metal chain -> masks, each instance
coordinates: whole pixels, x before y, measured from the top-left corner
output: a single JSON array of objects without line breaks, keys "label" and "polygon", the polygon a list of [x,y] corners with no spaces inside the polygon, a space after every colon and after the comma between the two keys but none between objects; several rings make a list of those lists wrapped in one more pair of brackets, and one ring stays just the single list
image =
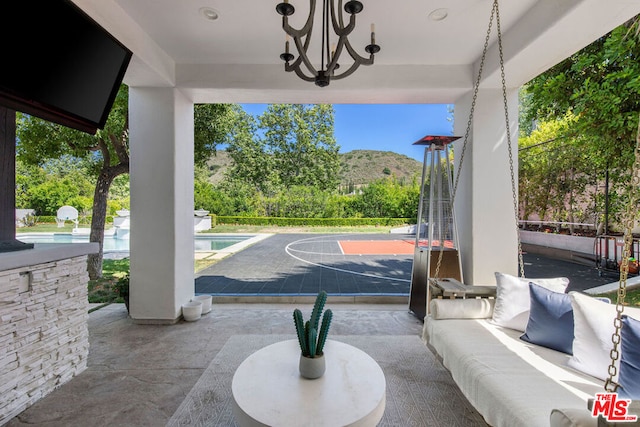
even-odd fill
[{"label": "metal chain", "polygon": [[629,199],[626,207],[624,219],[624,244],[620,269],[620,275],[616,306],[616,316],[614,320],[614,331],[612,335],[612,339],[613,347],[610,352],[610,356],[611,362],[608,368],[608,377],[605,383],[605,391],[611,392],[615,392],[619,385],[613,380],[617,373],[616,361],[620,358],[619,348],[621,340],[622,316],[624,309],[624,302],[626,295],[626,290],[629,266],[629,261],[633,239],[632,232],[638,199],[638,189],[640,186],[640,117],[639,119],[634,156],[634,161],[631,173],[631,187],[629,190]]},{"label": "metal chain", "polygon": [[[463,140],[463,143],[460,154],[460,160],[457,168],[452,191],[450,204],[453,206],[462,169],[464,158],[468,143],[470,131],[472,124],[477,100],[478,92],[487,52],[493,23],[494,14],[497,8],[497,0],[494,0],[490,18],[478,71],[477,77],[475,83],[470,112]],[[442,262],[444,250],[444,242],[440,242],[440,249],[435,271],[432,279],[432,283],[438,278]],[[449,161],[448,157],[445,161]]]},{"label": "metal chain", "polygon": [[[508,146],[509,160],[514,208],[520,273],[521,277],[524,277],[524,265],[521,241],[519,237],[519,213],[516,188],[512,145],[509,124],[508,105],[506,91],[506,82],[504,68],[504,60],[502,44],[502,37],[500,25],[498,0],[494,0],[481,58],[477,77],[475,83],[469,117],[464,135],[462,148],[460,154],[460,159],[456,173],[451,198],[451,205],[453,205],[459,182],[472,124],[476,105],[479,87],[483,70],[494,18],[495,14],[498,41],[500,65],[502,82],[503,101],[505,113],[506,131]],[[441,241],[441,246],[435,272],[432,280],[437,280],[443,257],[444,247]]]},{"label": "metal chain", "polygon": [[522,245],[519,230],[519,209],[517,195],[517,191],[515,175],[513,154],[508,107],[506,85],[504,66],[503,51],[500,26],[500,19],[499,12],[496,5],[496,24],[498,36],[498,44],[499,50],[502,87],[505,118],[505,124],[509,161],[511,183],[513,204],[515,219],[516,237],[517,241],[518,261],[520,272],[520,277],[525,277]]}]

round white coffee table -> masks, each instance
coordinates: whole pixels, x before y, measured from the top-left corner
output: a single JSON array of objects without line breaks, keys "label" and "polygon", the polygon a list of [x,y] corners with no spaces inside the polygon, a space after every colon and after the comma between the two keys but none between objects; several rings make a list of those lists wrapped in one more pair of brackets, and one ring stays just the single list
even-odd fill
[{"label": "round white coffee table", "polygon": [[321,378],[309,380],[300,376],[298,368],[300,350],[297,340],[287,340],[270,345],[254,353],[244,360],[235,372],[232,383],[232,391],[234,402],[233,412],[239,426],[329,426],[376,426],[383,416],[386,400],[386,381],[381,368],[370,356],[355,347],[336,341],[328,340],[325,346],[326,372]]}]

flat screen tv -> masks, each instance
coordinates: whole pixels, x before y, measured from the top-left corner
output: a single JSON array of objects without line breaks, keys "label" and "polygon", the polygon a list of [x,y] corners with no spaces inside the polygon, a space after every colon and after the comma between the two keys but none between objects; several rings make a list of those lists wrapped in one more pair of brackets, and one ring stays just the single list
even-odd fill
[{"label": "flat screen tv", "polygon": [[2,43],[0,50],[3,60],[0,64],[0,105],[76,129],[94,134],[98,128],[103,129],[131,58],[132,53],[69,0],[5,0],[0,2],[0,32]]}]

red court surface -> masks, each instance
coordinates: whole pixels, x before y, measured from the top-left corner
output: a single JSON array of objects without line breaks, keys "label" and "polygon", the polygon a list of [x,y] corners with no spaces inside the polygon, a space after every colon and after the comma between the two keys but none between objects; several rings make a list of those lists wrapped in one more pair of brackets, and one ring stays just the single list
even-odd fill
[{"label": "red court surface", "polygon": [[410,255],[414,253],[414,242],[407,240],[339,240],[338,242],[344,255]]}]

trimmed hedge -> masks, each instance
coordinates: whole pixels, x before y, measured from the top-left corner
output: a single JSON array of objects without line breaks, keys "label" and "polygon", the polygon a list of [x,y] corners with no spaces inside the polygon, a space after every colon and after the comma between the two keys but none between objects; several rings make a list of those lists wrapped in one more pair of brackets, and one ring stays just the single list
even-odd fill
[{"label": "trimmed hedge", "polygon": [[[212,220],[212,228],[217,224],[238,225],[253,225],[264,226],[268,225],[277,226],[325,226],[329,227],[334,226],[400,226],[412,223],[415,223],[415,219],[405,218],[296,218],[274,217],[223,216],[213,214],[209,214]],[[38,223],[55,223],[55,216],[38,216]],[[80,224],[90,224],[92,217],[80,218]],[[106,223],[113,223],[113,216],[106,216]]]},{"label": "trimmed hedge", "polygon": [[223,216],[217,215],[217,224],[240,225],[252,225],[297,226],[400,226],[411,223],[411,219],[407,218],[295,218],[273,217],[258,217],[236,216]]}]

